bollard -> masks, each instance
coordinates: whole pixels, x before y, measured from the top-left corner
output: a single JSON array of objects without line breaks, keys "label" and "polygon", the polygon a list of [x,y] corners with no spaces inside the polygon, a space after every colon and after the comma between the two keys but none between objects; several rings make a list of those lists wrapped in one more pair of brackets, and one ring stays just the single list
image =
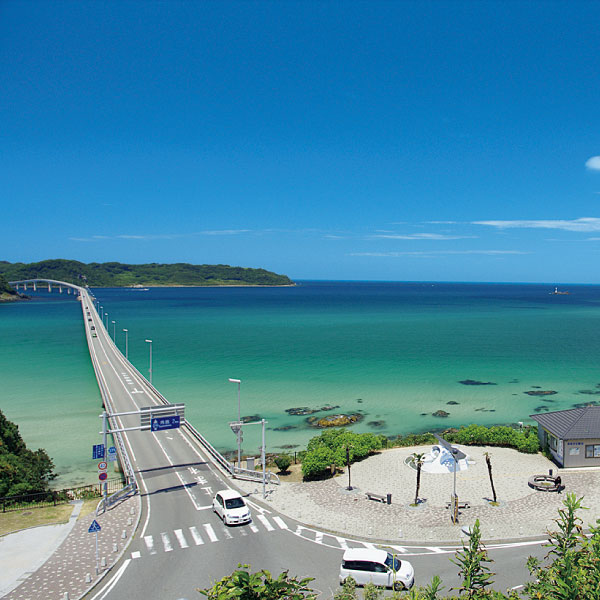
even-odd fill
[{"label": "bollard", "polygon": [[387,495],[387,503],[389,506],[392,502],[392,495],[393,494],[389,493]]},{"label": "bollard", "polygon": [[131,526],[132,524],[132,519],[133,518],[129,517],[127,523],[128,526]]},{"label": "bollard", "polygon": [[67,592],[65,592],[63,596],[63,599],[61,600],[69,600],[69,593]]},{"label": "bollard", "polygon": [[107,566],[107,562],[106,557],[102,557],[101,560],[101,564],[100,562],[101,567],[105,568]]},{"label": "bollard", "polygon": [[118,551],[118,544],[114,543],[116,544],[113,544],[113,553],[119,552]]},{"label": "bollard", "polygon": [[126,530],[123,530],[122,533],[121,537],[122,539],[126,539],[127,538],[127,534]]},{"label": "bollard", "polygon": [[85,577],[85,583],[87,584],[91,583],[92,579],[90,573],[87,573]]},{"label": "bollard", "polygon": [[133,515],[135,514],[135,507],[132,506],[130,509],[130,514]]}]

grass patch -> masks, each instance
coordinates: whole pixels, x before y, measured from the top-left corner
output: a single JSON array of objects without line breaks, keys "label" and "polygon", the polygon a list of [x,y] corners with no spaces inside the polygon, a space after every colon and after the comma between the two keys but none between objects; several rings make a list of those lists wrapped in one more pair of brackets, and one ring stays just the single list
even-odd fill
[{"label": "grass patch", "polygon": [[291,464],[288,469],[285,473],[278,473],[279,478],[283,482],[303,482],[303,477],[301,468],[301,464]]},{"label": "grass patch", "polygon": [[[41,508],[33,508],[3,513],[0,512],[0,536],[31,527],[54,524],[62,524],[68,522],[74,507],[72,504],[63,504],[56,506],[52,506]],[[85,500],[81,511],[80,518],[89,514],[95,510],[99,499]]]}]

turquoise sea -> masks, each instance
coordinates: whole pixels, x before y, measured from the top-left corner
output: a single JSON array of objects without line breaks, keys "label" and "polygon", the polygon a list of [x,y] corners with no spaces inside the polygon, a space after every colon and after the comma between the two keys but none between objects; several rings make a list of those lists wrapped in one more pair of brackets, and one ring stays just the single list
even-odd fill
[{"label": "turquoise sea", "polygon": [[[153,384],[172,402],[186,402],[187,418],[220,450],[233,450],[236,440],[227,423],[237,419],[237,386],[227,378],[241,378],[242,415],[267,418],[267,450],[302,448],[317,431],[308,425],[304,416],[287,415],[286,408],[335,406],[339,409],[314,414],[361,413],[362,419],[353,430],[395,434],[439,429],[475,422],[484,424],[528,422],[530,413],[564,408],[600,399],[600,286],[568,286],[569,295],[551,295],[552,285],[335,282],[302,282],[294,288],[155,288],[145,291],[126,289],[97,289],[93,291],[116,324],[117,342],[124,352],[124,328],[129,329],[129,358],[146,375],[149,349],[144,339],[153,339]],[[93,482],[96,476],[90,446],[98,442],[100,399],[89,358],[80,311],[72,296],[36,292],[32,301],[0,305],[0,409],[17,424],[30,448],[45,447],[61,473],[57,486]],[[257,454],[260,443],[259,426],[245,428],[244,452]],[[525,391],[554,390],[556,395],[535,397]],[[495,385],[463,385],[461,380],[472,380]],[[446,418],[431,416],[438,409],[450,413]]]}]

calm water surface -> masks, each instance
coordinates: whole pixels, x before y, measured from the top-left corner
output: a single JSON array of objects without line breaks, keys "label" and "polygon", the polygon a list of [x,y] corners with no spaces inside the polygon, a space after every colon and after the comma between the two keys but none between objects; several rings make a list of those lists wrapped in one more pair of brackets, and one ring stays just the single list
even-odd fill
[{"label": "calm water surface", "polygon": [[[290,416],[284,411],[294,407],[340,406],[334,411],[314,413],[319,417],[339,412],[360,414],[362,419],[353,430],[393,434],[432,430],[474,422],[486,424],[528,421],[530,414],[597,400],[600,396],[600,286],[569,286],[570,296],[550,296],[553,287],[541,285],[318,282],[303,282],[294,288],[156,288],[146,292],[127,289],[98,289],[93,291],[117,324],[117,342],[124,352],[124,327],[129,330],[129,359],[146,375],[148,367],[148,338],[153,339],[153,382],[171,402],[186,402],[188,419],[220,449],[234,449],[235,438],[227,423],[237,418],[237,385],[228,382],[229,377],[242,379],[242,415],[267,418],[267,449],[302,447],[315,432],[302,416]],[[96,475],[89,448],[98,442],[100,399],[87,350],[80,310],[72,296],[37,292],[33,301],[0,306],[0,408],[17,424],[30,447],[46,447],[61,473],[58,485],[93,481]],[[244,451],[257,454],[260,441],[259,427],[245,430]],[[525,391],[557,390],[554,396],[534,397]],[[495,385],[462,385],[459,381],[470,379]],[[446,418],[431,416],[438,409],[450,413]]]}]

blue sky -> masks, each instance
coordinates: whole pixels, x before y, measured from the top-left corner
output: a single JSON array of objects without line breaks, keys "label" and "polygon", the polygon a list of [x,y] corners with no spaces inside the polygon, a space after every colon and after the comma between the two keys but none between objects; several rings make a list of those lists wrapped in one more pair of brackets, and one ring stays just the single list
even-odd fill
[{"label": "blue sky", "polygon": [[59,257],[88,261],[221,263],[270,269],[300,279],[599,282],[600,232],[600,4],[593,2],[291,2],[101,2],[3,1],[0,5],[0,190],[2,206],[2,260],[26,262]]}]

